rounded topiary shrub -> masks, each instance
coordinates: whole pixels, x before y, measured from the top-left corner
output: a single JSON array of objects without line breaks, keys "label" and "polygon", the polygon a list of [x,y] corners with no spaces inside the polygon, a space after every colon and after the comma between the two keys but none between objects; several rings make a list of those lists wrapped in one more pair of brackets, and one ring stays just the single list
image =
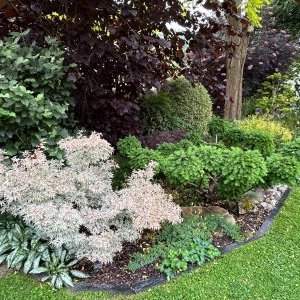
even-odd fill
[{"label": "rounded topiary shrub", "polygon": [[142,112],[144,123],[144,131],[148,134],[157,131],[161,131],[182,129],[188,131],[197,131],[203,133],[207,131],[208,124],[212,116],[212,101],[206,89],[200,84],[192,85],[192,83],[183,77],[179,77],[178,79],[170,80],[164,88],[159,93],[146,96],[143,101]]}]

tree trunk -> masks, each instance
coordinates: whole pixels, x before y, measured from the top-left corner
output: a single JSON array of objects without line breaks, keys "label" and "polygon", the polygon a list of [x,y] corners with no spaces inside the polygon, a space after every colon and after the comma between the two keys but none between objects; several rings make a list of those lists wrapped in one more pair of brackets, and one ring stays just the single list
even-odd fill
[{"label": "tree trunk", "polygon": [[233,49],[228,51],[226,61],[226,69],[227,73],[226,82],[226,96],[224,112],[224,118],[231,120],[240,119],[242,114],[242,104],[243,80],[244,66],[246,58],[249,41],[249,34],[248,30],[244,28],[245,26],[238,19],[233,17],[229,17],[229,23],[237,34],[232,36],[228,35],[227,42],[229,46],[234,45]]}]

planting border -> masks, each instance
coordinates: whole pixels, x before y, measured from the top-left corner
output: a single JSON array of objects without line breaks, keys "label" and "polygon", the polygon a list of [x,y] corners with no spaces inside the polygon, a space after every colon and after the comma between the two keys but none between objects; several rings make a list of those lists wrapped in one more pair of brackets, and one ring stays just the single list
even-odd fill
[{"label": "planting border", "polygon": [[[146,280],[142,280],[130,286],[126,285],[101,284],[84,282],[80,282],[74,285],[71,292],[88,292],[92,291],[99,292],[101,291],[106,292],[128,294],[136,294],[138,293],[167,282],[167,280],[164,275],[152,277]],[[271,212],[254,236],[251,238],[242,242],[235,242],[221,249],[222,254],[228,253],[249,243],[259,239],[266,235],[269,231],[274,220],[280,211],[285,201],[288,197],[291,190],[287,189],[282,196],[278,202],[276,206]],[[193,271],[196,268],[192,267],[187,272]]]}]

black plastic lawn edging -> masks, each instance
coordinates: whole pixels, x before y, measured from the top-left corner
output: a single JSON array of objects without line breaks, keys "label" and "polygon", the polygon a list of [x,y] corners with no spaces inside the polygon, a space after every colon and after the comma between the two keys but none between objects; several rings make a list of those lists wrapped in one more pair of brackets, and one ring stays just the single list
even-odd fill
[{"label": "black plastic lawn edging", "polygon": [[[92,283],[82,281],[75,284],[73,288],[71,288],[71,292],[88,292],[93,291],[97,292],[104,291],[114,293],[131,294],[135,294],[144,291],[148,289],[162,284],[168,281],[167,280],[166,277],[162,275],[158,276],[152,277],[146,280],[142,280],[132,285],[120,285]],[[263,237],[269,230],[275,218],[280,211],[285,201],[288,197],[291,189],[287,189],[284,193],[274,209],[271,212],[259,229],[253,237],[247,240],[240,242],[236,242],[229,245],[221,249],[222,254],[226,254],[251,242],[259,239]],[[184,273],[190,272],[200,267],[191,267],[188,271],[180,274],[177,277]]]}]

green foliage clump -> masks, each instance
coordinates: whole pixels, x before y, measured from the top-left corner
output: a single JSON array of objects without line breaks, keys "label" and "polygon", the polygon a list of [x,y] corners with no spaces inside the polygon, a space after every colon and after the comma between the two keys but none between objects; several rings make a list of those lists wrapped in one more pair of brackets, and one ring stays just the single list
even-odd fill
[{"label": "green foliage clump", "polygon": [[266,178],[266,183],[269,185],[283,184],[283,183],[291,185],[295,185],[299,183],[300,175],[300,162],[294,157],[290,156],[285,156],[276,153],[267,158],[268,174]]},{"label": "green foliage clump", "polygon": [[9,155],[13,155],[22,150],[34,148],[38,144],[44,139],[48,140],[51,146],[58,138],[65,137],[67,133],[63,127],[70,124],[70,112],[72,105],[71,92],[73,85],[67,78],[67,74],[72,66],[68,66],[64,65],[64,50],[55,40],[49,39],[45,40],[46,45],[43,49],[35,44],[29,44],[26,40],[27,32],[23,33],[15,33],[0,42],[0,145],[5,147]]},{"label": "green foliage clump", "polygon": [[221,254],[219,250],[208,241],[204,241],[198,238],[194,238],[187,246],[183,248],[172,248],[167,251],[163,259],[160,264],[159,270],[166,275],[168,280],[175,276],[177,274],[185,271],[189,269],[189,265],[200,266],[206,262],[213,259]]},{"label": "green foliage clump", "polygon": [[186,219],[180,224],[173,225],[171,224],[166,224],[155,239],[153,246],[143,253],[136,253],[131,259],[128,268],[133,271],[140,269],[150,264],[157,262],[158,269],[169,278],[180,272],[187,270],[190,265],[200,265],[212,259],[220,254],[219,250],[213,246],[211,242],[212,236],[215,232],[222,232],[226,235],[235,240],[239,240],[242,238],[238,226],[230,224],[222,217],[211,215],[206,217],[191,217]]},{"label": "green foliage clump", "polygon": [[157,151],[151,149],[145,148],[143,148],[140,142],[136,137],[132,136],[129,136],[125,138],[120,140],[117,145],[117,148],[120,154],[124,157],[128,159],[128,166],[132,169],[140,169],[144,168],[152,161],[156,161],[156,162],[160,160],[160,153]]},{"label": "green foliage clump", "polygon": [[273,139],[276,143],[287,142],[291,141],[293,138],[293,134],[291,130],[287,128],[280,122],[272,119],[271,117],[267,116],[259,116],[253,115],[255,116],[249,116],[249,117],[238,122],[238,126],[242,129],[247,132],[260,132],[264,134],[269,134]]},{"label": "green foliage clump", "polygon": [[178,150],[161,161],[161,167],[162,171],[168,180],[171,184],[178,185],[190,183],[194,183],[200,186],[206,186],[208,183],[208,179],[204,169],[205,165],[203,161],[198,158],[196,147],[191,147],[185,150],[184,149]]},{"label": "green foliage clump", "polygon": [[278,24],[282,28],[287,29],[292,33],[295,35],[299,36],[300,28],[300,6],[298,1],[298,3],[294,0],[273,0],[273,5],[274,15]]},{"label": "green foliage clump", "polygon": [[78,261],[73,259],[71,254],[62,248],[55,249],[50,247],[48,242],[42,239],[36,234],[32,228],[25,225],[18,219],[2,215],[0,222],[0,264],[6,262],[8,267],[18,270],[22,270],[26,274],[43,274],[42,280],[43,282],[48,281],[54,288],[59,289],[65,286],[73,286],[73,278],[87,278],[87,276],[81,272],[73,269]]},{"label": "green foliage clump", "polygon": [[287,143],[283,143],[279,149],[278,150],[279,153],[286,157],[293,157],[297,159],[300,163],[300,138],[297,138],[292,141]]},{"label": "green foliage clump", "polygon": [[244,193],[264,182],[264,178],[267,173],[267,167],[264,159],[260,153],[256,150],[252,151],[244,151],[238,148],[232,148],[229,155],[225,159],[218,188],[219,194],[227,198],[237,199]]},{"label": "green foliage clump", "polygon": [[150,95],[145,97],[142,108],[145,131],[148,133],[152,133],[156,131],[161,131],[181,129],[188,131],[196,131],[200,133],[205,133],[207,130],[207,126],[212,114],[212,102],[206,89],[200,84],[193,86],[188,80],[183,77],[181,77],[175,80],[171,80],[163,90],[156,95]]},{"label": "green foliage clump", "polygon": [[212,137],[219,142],[223,142],[227,147],[239,147],[246,150],[256,150],[260,151],[262,155],[267,156],[271,154],[275,151],[276,145],[273,136],[267,132],[257,131],[251,131],[245,130],[239,127],[238,124],[217,118],[212,120],[209,126]]},{"label": "green foliage clump", "polygon": [[[244,151],[238,148],[229,149],[215,145],[199,145],[201,146],[190,145],[190,141],[182,141],[177,144],[163,144],[155,150],[151,150],[147,148],[128,147],[132,151],[126,151],[126,158],[130,167],[134,169],[144,167],[151,161],[158,162],[157,173],[164,177],[169,184],[176,186],[188,186],[192,185],[203,191],[209,189],[210,185],[218,184],[218,191],[214,188],[212,192],[216,192],[224,199],[235,200],[242,194],[262,183],[263,179],[266,174],[266,163],[259,151],[250,150]],[[126,141],[122,141],[120,145],[126,144]],[[125,151],[121,150],[124,155]]]},{"label": "green foliage clump", "polygon": [[289,128],[294,129],[299,126],[300,108],[300,97],[292,83],[300,73],[300,69],[296,63],[295,63],[287,74],[275,73],[267,78],[261,85],[261,87],[253,98],[249,100],[254,102],[253,106],[255,107],[256,111],[262,114],[270,115],[276,120],[278,120],[289,127]]}]

